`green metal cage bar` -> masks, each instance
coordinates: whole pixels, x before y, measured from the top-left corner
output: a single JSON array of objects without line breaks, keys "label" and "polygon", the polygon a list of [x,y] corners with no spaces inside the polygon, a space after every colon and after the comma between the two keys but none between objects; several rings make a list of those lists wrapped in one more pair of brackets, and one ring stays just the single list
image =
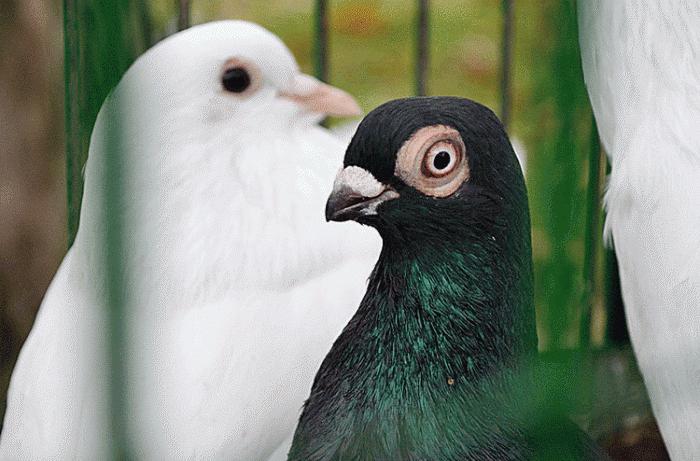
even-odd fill
[{"label": "green metal cage bar", "polygon": [[500,83],[501,103],[500,117],[504,127],[508,130],[510,124],[511,114],[511,79],[512,53],[514,29],[514,9],[513,0],[502,0],[501,4],[503,21],[501,42],[502,46],[501,55],[501,79]]},{"label": "green metal cage bar", "polygon": [[584,281],[584,299],[581,305],[582,310],[580,324],[580,347],[589,347],[591,342],[592,314],[599,289],[597,281],[598,265],[597,257],[600,244],[601,190],[601,184],[604,179],[604,170],[601,170],[601,164],[605,160],[601,158],[604,154],[601,148],[595,119],[591,116],[591,133],[588,172],[586,221],[585,238],[585,247],[583,271]]},{"label": "green metal cage bar", "polygon": [[329,39],[328,34],[329,27],[328,22],[328,5],[326,0],[315,0],[314,9],[314,34],[313,55],[314,73],[317,78],[322,81],[327,82],[329,77],[328,52],[328,43]]},{"label": "green metal cage bar", "polygon": [[[107,0],[100,2],[85,0],[63,0],[64,16],[66,151],[69,241],[73,242],[78,228],[83,187],[83,170],[89,149],[90,137],[95,120],[104,100],[136,57],[150,45],[151,35],[149,9],[143,0]],[[130,459],[125,400],[125,318],[126,296],[124,270],[122,168],[120,115],[118,111],[104,114],[109,118],[106,136],[105,169],[109,174],[97,179],[104,184],[104,192],[101,218],[105,225],[102,239],[104,279],[100,280],[106,292],[108,330],[106,364],[109,383],[107,394],[109,400],[110,450],[113,459]]]},{"label": "green metal cage bar", "polygon": [[191,0],[178,0],[178,31],[181,31],[190,27],[191,21]]},{"label": "green metal cage bar", "polygon": [[[64,56],[66,140],[66,164],[68,212],[68,240],[71,245],[78,230],[83,187],[83,170],[87,157],[91,132],[98,112],[107,94],[112,90],[128,67],[151,43],[150,13],[145,0],[112,0],[101,2],[94,2],[87,0],[63,0],[64,18]],[[120,35],[108,35],[112,31],[119,31]]]},{"label": "green metal cage bar", "polygon": [[113,101],[114,110],[108,114],[106,151],[104,157],[106,174],[101,178],[104,183],[103,212],[102,218],[106,225],[104,234],[105,258],[106,299],[108,308],[109,335],[108,344],[110,419],[112,444],[111,451],[115,460],[127,460],[132,459],[130,448],[127,422],[126,375],[127,366],[126,361],[126,313],[127,305],[125,271],[124,263],[126,258],[124,236],[125,224],[124,220],[123,183],[124,176],[123,151],[124,146],[122,131],[123,120],[121,107],[129,101]]},{"label": "green metal cage bar", "polygon": [[80,108],[71,102],[80,94],[79,64],[81,54],[78,27],[78,19],[77,0],[64,0],[64,67],[65,101],[66,165],[68,242],[71,246],[77,232],[82,192],[82,168],[87,156],[81,127]]},{"label": "green metal cage bar", "polygon": [[419,96],[425,96],[428,92],[427,84],[429,67],[429,11],[430,9],[429,0],[417,0],[417,7],[416,30],[416,49],[415,72],[415,94]]}]

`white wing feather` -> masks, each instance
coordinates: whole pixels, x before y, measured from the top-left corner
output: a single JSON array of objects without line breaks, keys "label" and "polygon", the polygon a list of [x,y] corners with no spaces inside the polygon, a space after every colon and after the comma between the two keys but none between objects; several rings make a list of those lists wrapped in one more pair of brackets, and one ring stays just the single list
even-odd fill
[{"label": "white wing feather", "polygon": [[603,143],[612,161],[612,170],[605,199],[607,212],[606,236],[614,242],[619,263],[623,296],[632,343],[663,435],[672,458],[676,460],[695,460],[700,450],[700,293],[700,3],[693,1],[619,0],[588,0],[578,3],[582,59],[586,82]]}]

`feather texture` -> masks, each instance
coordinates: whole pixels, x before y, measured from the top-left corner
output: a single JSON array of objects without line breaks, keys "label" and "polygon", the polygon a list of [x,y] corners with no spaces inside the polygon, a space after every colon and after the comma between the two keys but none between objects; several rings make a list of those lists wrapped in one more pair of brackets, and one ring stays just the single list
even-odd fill
[{"label": "feather texture", "polygon": [[614,243],[619,264],[622,290],[632,343],[668,450],[674,460],[696,459],[700,449],[700,245],[700,70],[700,3],[693,1],[620,0],[616,1],[587,0],[579,3],[580,39],[585,79],[603,143],[613,165],[605,198],[607,217],[605,228],[606,238]]},{"label": "feather texture", "polygon": [[[366,229],[324,222],[323,207],[343,152],[343,143],[313,123],[317,117],[278,94],[300,74],[294,59],[279,38],[251,23],[228,21],[194,27],[161,42],[134,63],[101,110],[93,134],[88,162],[80,231],[52,284],[13,374],[0,454],[1,459],[105,459],[107,426],[105,318],[101,237],[103,230],[102,186],[106,125],[112,122],[117,102],[123,110],[125,216],[127,301],[129,333],[127,390],[132,444],[138,459],[191,459],[266,460],[291,434],[319,363],[361,299],[373,262],[379,252],[379,239]],[[231,57],[244,58],[259,67],[262,80],[256,93],[246,98],[224,92],[219,81],[221,65]]]},{"label": "feather texture", "polygon": [[[448,97],[400,99],[383,104],[365,116],[349,146],[328,204],[333,219],[351,219],[376,228],[384,243],[362,302],[322,363],[298,424],[289,456],[289,461],[370,460],[437,461],[558,459],[563,460],[598,460],[607,459],[582,431],[553,412],[547,412],[533,404],[534,366],[537,361],[529,215],[523,174],[502,125],[490,110],[470,100]],[[452,171],[458,189],[444,197],[434,197],[405,182],[406,170],[398,167],[404,154],[422,146],[417,163],[421,169],[436,144],[442,148],[446,138],[463,142],[468,178]],[[358,207],[373,207],[371,214],[358,211]],[[428,129],[433,139],[416,135]],[[387,196],[386,191],[395,192],[377,204],[377,197]]]}]

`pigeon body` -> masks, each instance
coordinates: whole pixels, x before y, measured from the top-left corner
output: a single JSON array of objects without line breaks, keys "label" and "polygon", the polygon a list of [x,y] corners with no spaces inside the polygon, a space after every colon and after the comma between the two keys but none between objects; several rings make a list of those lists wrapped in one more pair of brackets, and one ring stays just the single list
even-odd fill
[{"label": "pigeon body", "polygon": [[126,405],[133,453],[140,459],[192,459],[265,460],[290,436],[317,367],[361,298],[380,242],[370,233],[325,224],[322,210],[345,146],[315,123],[323,114],[353,114],[359,109],[350,96],[300,73],[292,55],[277,37],[257,25],[239,21],[225,21],[196,26],[161,42],[136,61],[103,106],[94,129],[89,154],[79,233],[48,291],[13,374],[0,449],[0,459],[106,459],[108,444],[106,377],[106,327],[102,238],[106,210],[102,205],[106,133],[119,109],[124,146],[125,255],[128,341]]},{"label": "pigeon body", "polygon": [[360,307],[331,349],[317,374],[294,437],[288,460],[455,460],[604,459],[589,439],[569,422],[562,421],[555,432],[542,432],[529,408],[533,366],[537,357],[528,203],[522,171],[502,126],[491,110],[466,99],[441,97],[397,100],[378,107],[363,120],[349,146],[326,209],[327,219],[341,221],[351,219],[376,228],[384,243]]},{"label": "pigeon body", "polygon": [[613,1],[589,0],[578,3],[581,51],[585,79],[601,138],[612,165],[605,201],[607,215],[605,231],[616,251],[627,322],[633,348],[649,394],[653,410],[672,460],[696,460],[700,451],[700,265],[700,90],[700,3],[693,1]]}]

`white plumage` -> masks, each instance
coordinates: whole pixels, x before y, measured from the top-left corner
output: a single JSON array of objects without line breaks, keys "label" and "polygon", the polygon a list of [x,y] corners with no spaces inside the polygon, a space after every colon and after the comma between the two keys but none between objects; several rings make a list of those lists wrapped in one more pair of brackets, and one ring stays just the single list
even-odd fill
[{"label": "white plumage", "polygon": [[[359,302],[381,244],[369,229],[324,223],[324,206],[344,150],[342,143],[314,123],[321,116],[306,109],[305,104],[327,112],[352,112],[356,107],[348,95],[301,75],[292,55],[278,38],[256,25],[238,21],[225,21],[198,26],[164,40],[137,60],[104,105],[92,135],[79,233],[48,291],[13,374],[0,449],[1,459],[105,459],[107,446],[106,340],[101,237],[104,210],[102,204],[104,133],[116,100],[125,111],[124,138],[126,229],[129,339],[127,405],[134,453],[141,459],[195,459],[260,460],[287,452],[281,444],[290,437],[318,366]],[[225,91],[220,83],[224,64],[234,57],[256,66],[259,87],[253,94],[237,95]]]},{"label": "white plumage", "polygon": [[700,3],[695,0],[587,0],[578,2],[581,50],[586,83],[603,143],[613,164],[605,200],[607,212],[606,235],[613,241],[619,262],[622,290],[631,340],[665,441],[673,460],[696,460],[700,454]]}]

